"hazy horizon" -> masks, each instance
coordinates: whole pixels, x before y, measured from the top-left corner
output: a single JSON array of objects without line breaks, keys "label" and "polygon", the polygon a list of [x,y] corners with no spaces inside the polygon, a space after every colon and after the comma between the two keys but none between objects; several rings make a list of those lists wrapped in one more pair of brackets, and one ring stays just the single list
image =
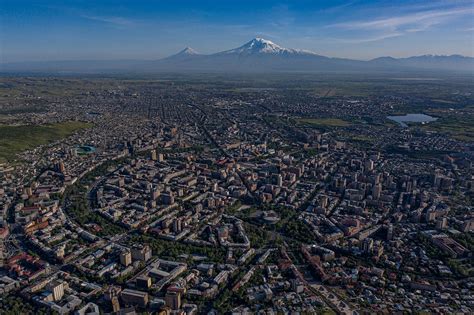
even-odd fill
[{"label": "hazy horizon", "polygon": [[262,37],[284,47],[309,50],[325,56],[367,60],[383,56],[404,57],[428,54],[474,56],[474,6],[472,1],[332,1],[328,2],[300,1],[294,3],[287,1],[260,1],[256,3],[249,1],[173,1],[173,3],[153,1],[110,1],[106,0],[90,2],[78,1],[8,1],[3,1],[0,13],[2,41],[1,63],[29,61],[150,59],[158,59],[174,54],[188,46],[203,54],[209,54],[238,47],[255,37]]}]

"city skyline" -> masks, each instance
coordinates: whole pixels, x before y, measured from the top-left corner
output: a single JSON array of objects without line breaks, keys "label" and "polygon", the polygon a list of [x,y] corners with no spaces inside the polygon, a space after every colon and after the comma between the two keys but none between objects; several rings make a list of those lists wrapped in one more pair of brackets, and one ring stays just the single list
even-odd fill
[{"label": "city skyline", "polygon": [[472,314],[474,295],[474,0],[239,0],[1,0],[0,19],[0,314],[104,314],[108,315],[289,314],[351,315],[374,314]]},{"label": "city skyline", "polygon": [[173,54],[188,46],[203,54],[208,54],[236,47],[254,37],[266,38],[284,47],[310,50],[322,55],[366,60],[382,56],[404,57],[429,54],[473,56],[474,7],[470,1],[412,1],[354,1],[320,2],[300,1],[296,3],[269,1],[262,1],[256,4],[249,1],[223,3],[208,1],[197,3],[190,1],[166,2],[122,1],[116,2],[102,1],[91,3],[79,1],[5,1],[1,11],[2,23],[2,47],[1,62],[76,60],[159,59]]}]

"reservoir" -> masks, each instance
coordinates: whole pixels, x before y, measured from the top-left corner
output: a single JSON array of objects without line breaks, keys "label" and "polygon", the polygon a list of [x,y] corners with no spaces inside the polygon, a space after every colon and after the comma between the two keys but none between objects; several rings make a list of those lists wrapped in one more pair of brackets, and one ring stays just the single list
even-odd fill
[{"label": "reservoir", "polygon": [[420,114],[407,114],[403,116],[387,116],[387,118],[398,123],[399,124],[403,127],[408,127],[407,122],[426,123],[434,121],[438,120],[437,119],[437,118],[429,116],[430,115]]}]

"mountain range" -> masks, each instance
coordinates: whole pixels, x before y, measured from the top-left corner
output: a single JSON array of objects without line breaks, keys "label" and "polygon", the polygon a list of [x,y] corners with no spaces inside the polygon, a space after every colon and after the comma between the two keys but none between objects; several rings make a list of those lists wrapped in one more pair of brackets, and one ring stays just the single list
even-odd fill
[{"label": "mountain range", "polygon": [[118,73],[123,72],[146,73],[173,72],[334,72],[361,72],[431,70],[438,71],[458,71],[474,73],[474,58],[458,55],[443,56],[433,55],[426,55],[404,58],[382,57],[367,61],[339,58],[334,58],[323,56],[311,51],[285,48],[263,38],[255,38],[240,47],[212,54],[201,54],[189,47],[186,48],[174,55],[156,60],[110,60],[104,61],[96,60],[29,62],[7,63],[0,64],[0,72],[27,72],[72,73]]}]

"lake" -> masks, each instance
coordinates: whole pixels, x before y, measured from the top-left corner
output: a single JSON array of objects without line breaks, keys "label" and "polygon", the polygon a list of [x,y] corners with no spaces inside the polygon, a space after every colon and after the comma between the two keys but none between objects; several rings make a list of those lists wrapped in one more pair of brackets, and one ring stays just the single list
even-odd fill
[{"label": "lake", "polygon": [[407,127],[409,126],[405,123],[407,122],[426,123],[428,123],[434,121],[435,121],[439,118],[432,117],[428,115],[422,114],[407,114],[403,116],[387,116],[387,118],[398,123],[399,124],[403,127]]}]

